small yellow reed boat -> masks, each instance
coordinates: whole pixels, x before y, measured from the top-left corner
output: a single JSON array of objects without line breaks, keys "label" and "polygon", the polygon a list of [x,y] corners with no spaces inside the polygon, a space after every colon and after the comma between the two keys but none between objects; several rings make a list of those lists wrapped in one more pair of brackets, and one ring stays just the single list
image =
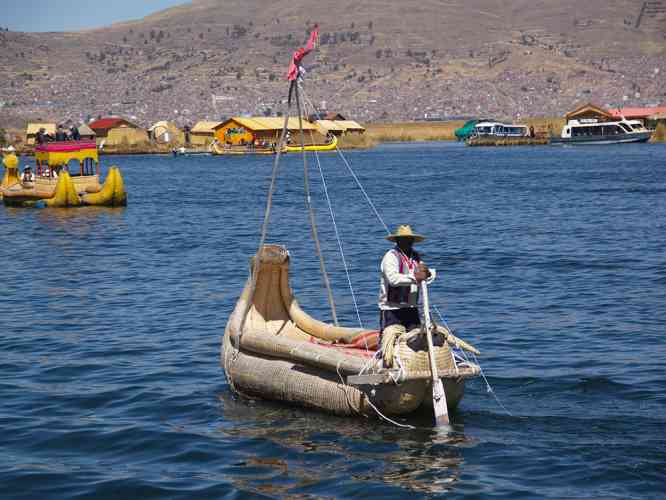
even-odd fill
[{"label": "small yellow reed boat", "polygon": [[318,152],[333,151],[337,148],[338,142],[337,136],[333,135],[331,139],[328,143],[324,144],[316,144],[306,145],[302,147],[299,145],[296,146],[292,145],[285,145],[282,152],[292,152],[299,153],[303,151],[316,151]]},{"label": "small yellow reed boat", "polygon": [[[8,155],[3,160],[5,171],[0,190],[0,195],[5,205],[12,206],[32,206],[41,202],[50,207],[69,207],[89,205],[108,206],[124,206],[128,203],[123,179],[118,168],[114,166],[109,169],[103,186],[100,182],[100,168],[97,148],[95,141],[68,141],[49,143],[37,146],[35,150],[35,171],[21,176],[18,171],[18,160],[15,155]],[[69,163],[74,160],[78,162],[79,169],[67,170]]]}]

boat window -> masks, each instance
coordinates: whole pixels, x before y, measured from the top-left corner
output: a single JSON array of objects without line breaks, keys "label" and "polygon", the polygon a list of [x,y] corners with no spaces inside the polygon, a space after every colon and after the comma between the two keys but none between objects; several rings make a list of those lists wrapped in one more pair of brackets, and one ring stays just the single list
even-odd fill
[{"label": "boat window", "polygon": [[623,123],[619,123],[619,126],[627,132],[631,132],[631,130],[629,126],[627,124]]}]

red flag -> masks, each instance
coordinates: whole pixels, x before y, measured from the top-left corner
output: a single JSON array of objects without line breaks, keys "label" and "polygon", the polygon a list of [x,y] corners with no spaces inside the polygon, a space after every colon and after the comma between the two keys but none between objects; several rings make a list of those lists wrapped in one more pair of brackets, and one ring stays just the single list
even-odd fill
[{"label": "red flag", "polygon": [[294,52],[287,76],[288,80],[292,81],[296,79],[298,75],[298,68],[302,59],[310,52],[314,49],[316,42],[318,38],[318,25],[315,25],[313,30],[311,33],[305,48],[302,47]]}]

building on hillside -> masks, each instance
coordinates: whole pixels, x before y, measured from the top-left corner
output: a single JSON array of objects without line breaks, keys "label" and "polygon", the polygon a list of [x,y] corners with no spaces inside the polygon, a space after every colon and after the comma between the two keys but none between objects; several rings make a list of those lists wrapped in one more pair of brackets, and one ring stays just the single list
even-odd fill
[{"label": "building on hillside", "polygon": [[659,106],[657,107],[637,107],[615,108],[609,110],[612,115],[617,119],[619,119],[623,117],[628,120],[640,120],[647,128],[656,128],[657,124],[660,120],[659,116],[666,115],[666,106]]},{"label": "building on hillside", "polygon": [[94,140],[96,139],[96,135],[94,131],[86,124],[81,124],[78,128],[79,135],[81,140]]},{"label": "building on hillside", "polygon": [[89,123],[88,126],[95,132],[97,139],[102,139],[107,137],[111,129],[122,128],[139,129],[139,126],[120,117],[107,117],[105,118],[101,118]]},{"label": "building on hillside", "polygon": [[[214,128],[216,141],[220,144],[233,146],[238,145],[251,145],[263,142],[271,144],[277,144],[284,125],[284,117],[232,117],[221,123]],[[302,123],[305,144],[321,143],[323,139],[316,126],[303,118]],[[298,137],[300,127],[298,117],[289,117],[287,124],[288,136],[288,141],[297,144],[301,141]]]},{"label": "building on hillside", "polygon": [[340,127],[344,129],[344,134],[354,133],[355,134],[361,134],[365,133],[366,129],[362,126],[356,122],[352,120],[334,120],[333,123]]},{"label": "building on hillside", "polygon": [[194,146],[207,146],[211,144],[215,138],[215,127],[221,125],[221,122],[205,121],[198,121],[190,131],[190,143]]},{"label": "building on hillside", "polygon": [[176,143],[180,144],[184,143],[184,133],[173,122],[163,121],[158,121],[148,129],[148,134],[151,140],[160,144]]},{"label": "building on hillside", "polygon": [[583,122],[586,120],[594,120],[598,122],[611,121],[617,119],[610,111],[590,103],[587,103],[570,112],[565,115],[567,122],[571,120],[577,120]]},{"label": "building on hillside", "polygon": [[55,136],[56,130],[56,123],[28,123],[26,130],[26,139],[25,143],[28,145],[35,145],[36,136],[40,129],[43,128],[45,129],[45,133],[50,135]]}]

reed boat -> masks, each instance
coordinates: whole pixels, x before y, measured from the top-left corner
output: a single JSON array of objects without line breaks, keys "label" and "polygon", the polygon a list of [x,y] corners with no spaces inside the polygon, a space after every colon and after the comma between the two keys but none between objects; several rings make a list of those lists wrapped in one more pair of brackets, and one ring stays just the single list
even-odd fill
[{"label": "reed boat", "polygon": [[[4,205],[13,206],[32,206],[41,202],[50,207],[70,207],[87,205],[108,206],[124,206],[127,202],[127,196],[124,187],[124,182],[118,167],[110,167],[103,185],[100,181],[100,168],[97,148],[95,141],[66,141],[42,144],[35,147],[35,171],[28,177],[19,175],[17,158],[6,157],[3,161],[5,168],[5,173],[0,191]],[[67,170],[70,161],[78,162],[78,169]]]},{"label": "reed boat", "polygon": [[308,152],[316,151],[318,152],[333,151],[337,148],[338,142],[337,136],[333,135],[327,143],[323,144],[314,144],[301,146],[299,145],[285,145],[282,152],[291,152],[296,153],[304,151],[310,151]]},{"label": "reed boat", "polygon": [[216,142],[212,142],[210,149],[212,154],[217,155],[272,155],[276,153],[275,148],[265,147],[259,147],[252,145],[221,145]]},{"label": "reed boat", "polygon": [[[480,374],[480,367],[469,359],[466,353],[480,354],[475,348],[457,337],[446,327],[434,323],[429,311],[427,284],[422,280],[423,324],[405,333],[384,340],[385,354],[378,350],[381,332],[363,327],[350,279],[349,285],[359,321],[360,328],[339,325],[332,291],[319,241],[309,185],[308,156],[314,156],[319,167],[333,223],[335,218],[316,149],[309,154],[303,140],[303,127],[300,121],[300,146],[292,150],[300,152],[303,162],[304,199],[310,222],[310,228],[331,310],[332,323],[319,320],[301,308],[291,288],[289,279],[290,257],[285,245],[265,244],[281,154],[275,155],[258,249],[250,261],[250,275],[227,322],[221,344],[221,363],[232,391],[251,397],[277,401],[346,416],[376,416],[390,420],[389,415],[406,415],[424,412],[434,414],[436,426],[449,426],[448,408],[455,409],[463,398],[465,381]],[[290,83],[285,116],[289,116],[293,96],[298,115],[302,117],[300,95],[302,90],[300,61],[314,46],[318,29],[316,25],[307,46],[294,52],[288,78]],[[346,158],[345,163],[381,222],[386,227]],[[288,130],[286,118],[276,150],[283,153]],[[340,251],[348,278],[349,274],[336,228]],[[334,137],[326,147],[335,148],[338,142]]]},{"label": "reed boat", "polygon": [[[421,412],[432,413],[431,380],[426,343],[421,332],[416,332],[399,346],[402,368],[385,368],[377,352],[379,332],[331,325],[312,317],[301,308],[291,289],[289,281],[289,253],[284,246],[264,244],[259,259],[252,257],[251,266],[257,278],[254,292],[250,276],[228,321],[223,338],[221,360],[229,383],[234,391],[250,396],[308,407],[340,415],[376,416],[378,411],[385,415],[402,415]],[[448,408],[455,409],[463,397],[465,380],[478,375],[480,369],[476,364],[454,358],[452,348],[462,348],[478,353],[475,349],[453,335],[444,326],[438,326],[434,341],[439,375],[444,384]]]},{"label": "reed boat", "polygon": [[[271,155],[276,153],[278,149],[269,147],[249,145],[241,146],[222,146],[214,142],[211,146],[211,153],[218,155]],[[335,151],[338,145],[338,141],[337,137],[333,135],[331,139],[326,144],[317,144],[301,145],[286,144],[280,149],[284,153],[317,152]]]}]

